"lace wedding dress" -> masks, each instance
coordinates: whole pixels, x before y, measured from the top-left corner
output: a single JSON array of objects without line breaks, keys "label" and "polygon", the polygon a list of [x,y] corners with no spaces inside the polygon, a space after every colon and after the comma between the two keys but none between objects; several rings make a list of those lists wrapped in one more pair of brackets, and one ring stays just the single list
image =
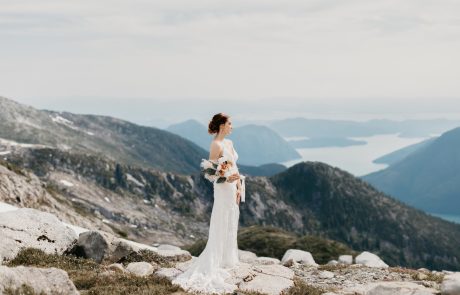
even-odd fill
[{"label": "lace wedding dress", "polygon": [[[239,205],[236,203],[237,181],[232,182],[214,183],[214,201],[210,221],[209,233],[206,247],[196,260],[182,273],[172,280],[172,284],[178,284],[186,290],[208,293],[223,293],[232,292],[237,288],[236,285],[225,282],[226,278],[230,277],[229,269],[238,267],[239,263],[238,254],[237,237],[237,233],[239,217]],[[230,149],[231,146],[229,140],[225,139],[221,145],[223,149],[223,156],[226,156],[236,164],[231,167],[237,173],[236,161],[239,157],[234,148]]]}]

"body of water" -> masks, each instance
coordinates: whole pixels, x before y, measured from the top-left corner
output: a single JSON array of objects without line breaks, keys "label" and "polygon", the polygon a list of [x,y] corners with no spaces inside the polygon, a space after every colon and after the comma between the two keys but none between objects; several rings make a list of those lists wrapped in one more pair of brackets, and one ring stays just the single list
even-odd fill
[{"label": "body of water", "polygon": [[[366,141],[367,145],[360,145],[344,147],[310,148],[296,149],[301,154],[302,158],[296,160],[280,163],[288,167],[303,161],[319,161],[349,172],[356,176],[361,176],[386,168],[386,164],[376,164],[371,162],[377,158],[407,146],[423,141],[430,137],[416,138],[406,138],[398,137],[398,134],[392,134],[388,135],[379,135],[368,137],[350,138],[353,139]],[[288,140],[294,138],[285,138]],[[303,139],[299,137],[295,139]]]}]

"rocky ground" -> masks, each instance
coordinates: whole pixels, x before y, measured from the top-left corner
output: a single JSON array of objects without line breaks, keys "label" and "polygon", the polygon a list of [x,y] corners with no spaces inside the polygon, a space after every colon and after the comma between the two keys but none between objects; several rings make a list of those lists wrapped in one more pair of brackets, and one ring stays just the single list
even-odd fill
[{"label": "rocky ground", "polygon": [[[0,294],[191,294],[195,290],[183,290],[180,286],[172,285],[170,281],[197,258],[176,246],[164,244],[153,246],[140,244],[116,237],[109,233],[101,231],[90,231],[63,223],[54,215],[33,209],[18,209],[0,202],[0,263]],[[309,252],[293,249],[289,249],[280,260],[268,257],[257,257],[253,252],[239,250],[240,266],[231,270],[232,276],[226,281],[235,285],[237,294],[367,294],[460,294],[460,273],[446,271],[438,272],[425,269],[412,269],[389,267],[377,256],[368,252],[364,252],[357,256],[343,255],[325,265],[318,265]]]}]

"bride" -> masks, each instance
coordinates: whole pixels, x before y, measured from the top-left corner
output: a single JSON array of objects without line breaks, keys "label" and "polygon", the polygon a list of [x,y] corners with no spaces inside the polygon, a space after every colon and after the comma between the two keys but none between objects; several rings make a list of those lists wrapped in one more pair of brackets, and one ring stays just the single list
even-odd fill
[{"label": "bride", "polygon": [[234,163],[230,169],[230,174],[224,182],[217,182],[217,176],[212,177],[204,176],[213,183],[214,193],[214,202],[211,215],[208,239],[205,248],[196,260],[182,273],[172,280],[172,284],[179,284],[184,290],[210,293],[223,293],[232,292],[236,289],[236,285],[224,281],[230,277],[229,269],[237,268],[239,264],[237,240],[237,234],[239,215],[239,206],[240,200],[244,202],[244,177],[240,176],[236,164],[238,157],[231,140],[225,138],[232,130],[232,124],[231,119],[228,115],[221,113],[214,115],[208,126],[208,132],[215,135],[211,143],[209,161],[218,162],[219,158],[224,157]]}]

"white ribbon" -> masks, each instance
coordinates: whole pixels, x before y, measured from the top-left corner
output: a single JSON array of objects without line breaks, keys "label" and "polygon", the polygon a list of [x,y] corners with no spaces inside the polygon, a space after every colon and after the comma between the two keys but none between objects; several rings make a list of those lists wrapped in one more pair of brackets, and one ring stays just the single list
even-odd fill
[{"label": "white ribbon", "polygon": [[245,176],[240,174],[241,184],[241,202],[245,202]]}]

